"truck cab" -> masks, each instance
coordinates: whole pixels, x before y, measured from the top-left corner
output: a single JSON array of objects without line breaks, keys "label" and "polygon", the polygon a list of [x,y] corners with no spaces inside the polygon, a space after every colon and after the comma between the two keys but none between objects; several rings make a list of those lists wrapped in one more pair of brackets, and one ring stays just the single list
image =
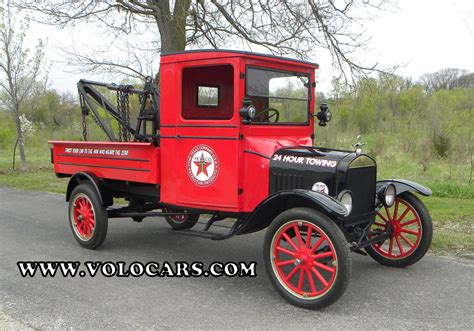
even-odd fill
[{"label": "truck cab", "polygon": [[[191,52],[166,54],[161,58],[160,135],[161,163],[161,201],[173,205],[233,212],[250,212],[269,195],[269,174],[270,160],[275,151],[283,147],[313,146],[315,72],[316,64],[277,57],[257,55],[243,52],[217,51],[207,51]],[[243,117],[240,110],[251,105],[256,112],[253,119]]]}]

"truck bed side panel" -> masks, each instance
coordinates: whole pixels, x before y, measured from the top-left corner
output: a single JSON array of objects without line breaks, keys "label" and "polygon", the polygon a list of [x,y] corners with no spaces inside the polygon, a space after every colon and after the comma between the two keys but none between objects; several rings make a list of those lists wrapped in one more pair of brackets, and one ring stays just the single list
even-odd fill
[{"label": "truck bed side panel", "polygon": [[59,174],[66,174],[71,175],[76,173],[85,171],[93,173],[100,178],[155,184],[160,184],[160,171],[159,167],[160,149],[149,143],[123,142],[93,142],[71,141],[50,141],[49,143],[53,145],[53,159],[55,172]]}]

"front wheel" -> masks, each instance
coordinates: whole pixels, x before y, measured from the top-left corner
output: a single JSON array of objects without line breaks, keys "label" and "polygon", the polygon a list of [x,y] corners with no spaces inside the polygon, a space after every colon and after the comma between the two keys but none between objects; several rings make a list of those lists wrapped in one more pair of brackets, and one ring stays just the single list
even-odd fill
[{"label": "front wheel", "polygon": [[404,192],[397,197],[394,204],[391,208],[383,207],[378,211],[375,222],[371,228],[371,232],[389,233],[390,237],[381,243],[374,244],[366,248],[366,252],[375,260],[381,264],[396,267],[405,267],[414,264],[424,256],[429,248],[432,240],[433,230],[432,220],[427,209],[421,201],[414,195],[408,192]]},{"label": "front wheel", "polygon": [[69,204],[69,223],[74,236],[81,246],[91,249],[94,249],[98,247],[102,244],[106,237],[108,226],[108,220],[106,208],[100,203],[100,198],[94,189],[89,184],[79,184],[72,192]]},{"label": "front wheel", "polygon": [[351,271],[350,251],[343,233],[332,220],[320,212],[306,208],[293,208],[282,213],[274,219],[267,231],[264,244],[264,257],[266,269],[272,283],[279,293],[287,300],[294,305],[309,309],[320,309],[330,305],[340,298],[348,285]]}]

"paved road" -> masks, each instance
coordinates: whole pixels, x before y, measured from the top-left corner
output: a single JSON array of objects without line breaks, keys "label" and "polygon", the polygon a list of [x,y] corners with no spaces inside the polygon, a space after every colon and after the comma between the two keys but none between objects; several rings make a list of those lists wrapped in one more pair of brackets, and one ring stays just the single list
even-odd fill
[{"label": "paved road", "polygon": [[[18,321],[34,328],[152,328],[280,328],[330,329],[383,328],[441,328],[474,329],[474,265],[430,256],[408,269],[396,269],[380,266],[369,258],[354,255],[352,281],[343,297],[335,305],[318,312],[303,310],[287,304],[272,288],[265,273],[261,253],[264,232],[217,242],[171,232],[166,223],[159,219],[135,223],[125,219],[110,220],[108,238],[100,250],[92,251],[80,248],[73,238],[66,220],[66,204],[62,196],[0,188],[0,311]],[[258,277],[254,278],[95,278],[21,278],[15,263],[20,260],[135,261],[202,261],[206,264],[216,261],[257,261]]]}]

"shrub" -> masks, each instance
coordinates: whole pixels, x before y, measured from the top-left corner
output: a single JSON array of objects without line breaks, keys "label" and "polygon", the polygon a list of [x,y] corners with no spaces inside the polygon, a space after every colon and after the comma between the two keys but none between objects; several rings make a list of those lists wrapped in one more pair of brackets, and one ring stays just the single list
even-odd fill
[{"label": "shrub", "polygon": [[447,134],[443,133],[438,133],[434,135],[433,144],[434,150],[439,157],[443,159],[447,158],[449,154],[451,147],[451,140],[449,136]]}]

